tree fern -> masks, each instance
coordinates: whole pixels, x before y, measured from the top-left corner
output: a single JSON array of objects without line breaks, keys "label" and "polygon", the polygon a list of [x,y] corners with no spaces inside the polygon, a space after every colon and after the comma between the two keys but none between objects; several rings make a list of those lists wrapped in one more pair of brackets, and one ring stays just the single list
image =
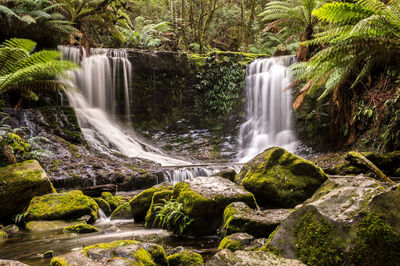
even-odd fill
[{"label": "tree fern", "polygon": [[56,79],[69,70],[78,66],[71,62],[64,60],[59,60],[61,54],[57,51],[43,51],[32,53],[36,43],[30,40],[24,39],[10,39],[0,45],[0,94],[13,90],[22,95],[27,95],[32,92],[39,91],[64,89],[67,85],[63,82]]}]

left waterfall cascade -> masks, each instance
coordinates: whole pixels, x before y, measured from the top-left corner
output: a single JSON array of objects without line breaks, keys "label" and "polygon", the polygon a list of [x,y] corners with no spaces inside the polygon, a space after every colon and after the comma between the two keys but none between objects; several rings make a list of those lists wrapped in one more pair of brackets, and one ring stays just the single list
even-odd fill
[{"label": "left waterfall cascade", "polygon": [[103,153],[109,153],[118,152],[129,157],[134,157],[153,161],[163,166],[170,165],[190,165],[190,162],[170,157],[157,148],[152,146],[137,138],[133,129],[126,129],[117,122],[116,116],[122,116],[124,121],[129,123],[132,80],[132,66],[127,57],[126,51],[122,49],[113,49],[93,48],[89,51],[91,56],[87,56],[85,50],[77,47],[59,46],[64,58],[79,63],[82,68],[68,72],[72,81],[79,90],[70,90],[66,92],[70,105],[75,109],[80,126],[86,139],[91,147]]}]

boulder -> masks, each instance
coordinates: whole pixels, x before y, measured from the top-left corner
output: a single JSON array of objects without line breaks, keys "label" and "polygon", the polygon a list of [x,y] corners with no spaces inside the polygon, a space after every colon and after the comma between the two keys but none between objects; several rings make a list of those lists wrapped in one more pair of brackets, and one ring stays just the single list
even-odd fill
[{"label": "boulder", "polygon": [[273,147],[261,153],[244,165],[241,171],[236,178],[235,182],[242,185],[247,190],[253,193],[259,205],[271,208],[292,208],[308,199],[321,185],[327,178],[326,174],[318,167],[312,163],[293,154],[281,148]]},{"label": "boulder", "polygon": [[211,176],[219,176],[227,179],[233,182],[235,181],[235,178],[237,174],[235,170],[230,168],[225,168],[227,169],[224,169],[217,173]]},{"label": "boulder", "polygon": [[86,215],[89,215],[89,222],[93,222],[97,220],[98,205],[93,199],[84,195],[81,191],[77,190],[58,194],[55,193],[33,198],[24,216],[25,221],[55,220],[66,220],[79,218]]},{"label": "boulder", "polygon": [[252,242],[255,240],[254,236],[250,235],[246,233],[236,233],[231,235],[227,236],[222,239],[218,248],[219,250],[228,249],[234,252],[234,251],[239,250],[244,250],[246,247],[251,246]]},{"label": "boulder", "polygon": [[44,171],[37,160],[30,160],[24,162],[11,165],[0,169],[0,220],[8,219],[12,216],[21,213],[26,208],[33,197],[55,192],[55,191],[45,171]]},{"label": "boulder", "polygon": [[262,211],[249,208],[245,203],[239,202],[235,202],[226,207],[224,214],[224,219],[223,226],[221,232],[223,236],[229,235],[235,233],[244,232],[254,236],[255,237],[268,237],[276,228],[282,221],[288,217],[291,211],[287,209],[278,209],[264,210]]},{"label": "boulder", "polygon": [[161,184],[145,190],[134,197],[129,201],[130,207],[131,205],[132,215],[136,222],[137,221],[144,221],[147,213],[150,207],[154,193],[164,191],[172,190],[172,186],[168,184],[164,185],[165,184]]},{"label": "boulder", "polygon": [[204,263],[202,256],[199,254],[190,250],[183,249],[179,252],[171,255],[167,257],[168,263],[169,266],[184,266],[188,265],[197,266],[203,265]]},{"label": "boulder", "polygon": [[4,231],[2,225],[0,228],[0,244],[4,243],[7,239],[8,238],[8,234]]},{"label": "boulder", "polygon": [[194,235],[200,235],[215,234],[222,223],[224,210],[231,202],[243,202],[254,209],[257,205],[253,195],[233,182],[221,177],[202,177],[200,178],[193,178],[175,185],[173,195],[173,199],[183,204],[183,211],[194,220],[189,226],[188,233]]},{"label": "boulder", "polygon": [[222,266],[245,265],[259,266],[270,265],[282,266],[285,265],[292,266],[296,266],[305,265],[301,261],[283,258],[271,253],[260,251],[246,251],[240,250],[233,252],[229,249],[225,249],[219,252],[210,260],[204,265],[211,266],[216,266],[214,265]]},{"label": "boulder", "polygon": [[66,226],[63,230],[64,233],[79,233],[77,234],[83,233],[87,233],[98,232],[99,230],[98,228],[91,225],[81,223],[74,225]]},{"label": "boulder", "polygon": [[18,261],[12,260],[4,260],[0,259],[0,265],[5,266],[28,266],[28,265]]},{"label": "boulder", "polygon": [[102,198],[94,198],[94,199],[98,205],[102,210],[107,217],[111,215],[112,211],[111,213],[111,208],[108,202]]},{"label": "boulder", "polygon": [[149,228],[157,226],[154,223],[157,213],[155,209],[156,205],[159,204],[163,203],[170,200],[173,194],[173,190],[164,190],[166,191],[155,192],[153,195],[152,201],[145,218],[145,226]]},{"label": "boulder", "polygon": [[160,265],[164,266],[168,265],[166,255],[164,249],[159,245],[131,240],[123,240],[98,244],[86,247],[82,250],[69,253],[61,257],[52,258],[51,265],[106,265]]},{"label": "boulder", "polygon": [[110,218],[111,220],[122,219],[132,219],[132,213],[130,204],[128,202],[124,204],[117,207],[112,213]]},{"label": "boulder", "polygon": [[385,184],[361,175],[349,178],[331,178],[308,200],[300,207],[290,214],[271,235],[265,248],[278,252],[287,258],[297,258],[309,265],[395,265],[400,264],[400,251],[398,247],[400,243],[400,215],[399,211],[400,201],[400,191],[394,191]]},{"label": "boulder", "polygon": [[114,195],[110,192],[103,192],[101,195],[104,200],[108,203],[111,209],[111,213],[113,211],[119,206],[125,203],[126,203],[126,199],[125,201],[121,196],[116,196]]},{"label": "boulder", "polygon": [[5,226],[4,231],[8,234],[13,234],[19,232],[19,227],[17,225],[13,224],[8,224],[10,225]]},{"label": "boulder", "polygon": [[48,231],[59,230],[64,228],[67,226],[75,225],[80,224],[83,222],[81,221],[68,221],[58,220],[54,220],[52,221],[31,221],[26,223],[25,226],[28,231],[33,232],[39,232]]}]

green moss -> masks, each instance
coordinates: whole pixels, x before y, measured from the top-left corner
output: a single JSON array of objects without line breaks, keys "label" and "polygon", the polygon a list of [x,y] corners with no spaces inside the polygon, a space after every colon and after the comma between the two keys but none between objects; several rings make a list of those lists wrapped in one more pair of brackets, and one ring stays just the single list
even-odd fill
[{"label": "green moss", "polygon": [[64,193],[56,194],[50,194],[43,196],[33,198],[27,210],[24,215],[25,221],[38,220],[52,220],[65,219],[65,220],[77,218],[86,215],[90,215],[90,221],[94,222],[97,218],[98,205],[93,199],[84,195],[81,191],[77,190]]},{"label": "green moss", "polygon": [[131,240],[118,240],[116,241],[115,241],[107,243],[101,243],[93,245],[83,248],[83,251],[86,256],[87,256],[87,250],[92,249],[112,249],[118,247],[130,245],[134,244],[138,244],[140,243],[139,241]]},{"label": "green moss", "polygon": [[50,265],[53,266],[66,266],[68,265],[66,259],[63,257],[55,257],[51,260]]},{"label": "green moss", "polygon": [[24,154],[30,151],[31,146],[30,145],[30,144],[23,141],[21,137],[14,133],[8,133],[6,137],[5,137],[8,143],[11,148],[14,155],[17,154]]},{"label": "green moss", "polygon": [[102,198],[94,198],[94,199],[100,208],[102,209],[106,216],[110,216],[111,214],[111,208],[108,202],[106,201]]},{"label": "green moss", "polygon": [[138,250],[132,253],[136,260],[140,265],[151,266],[153,265],[156,266],[156,263],[153,261],[151,256],[149,252],[148,252],[143,248],[139,248]]},{"label": "green moss", "polygon": [[185,250],[181,253],[176,253],[167,257],[169,266],[180,266],[193,265],[191,266],[198,265],[203,265],[204,263],[202,256],[192,251]]},{"label": "green moss", "polygon": [[166,186],[162,185],[160,186],[156,186],[148,189],[135,196],[129,203],[131,207],[133,216],[136,221],[144,221],[147,213],[151,205],[152,200],[154,193],[163,191],[168,190],[172,190],[172,186]]},{"label": "green moss", "polygon": [[153,260],[157,265],[166,266],[168,265],[166,253],[163,247],[158,245],[152,245],[147,251],[150,253],[153,259]]},{"label": "green moss", "polygon": [[158,204],[162,203],[165,200],[169,201],[171,198],[173,194],[173,191],[169,190],[165,190],[167,191],[156,192],[153,194],[153,198],[152,199],[151,204],[147,212],[145,219],[145,226],[150,228],[155,226],[154,223],[157,213],[154,209],[155,205]]},{"label": "green moss", "polygon": [[225,236],[220,243],[218,250],[227,249],[231,250],[233,252],[237,250],[242,250],[244,247],[240,241],[234,240],[233,240],[229,238],[231,236]]},{"label": "green moss", "polygon": [[0,229],[0,244],[4,243],[7,239],[8,238],[8,234],[4,231]]},{"label": "green moss", "polygon": [[108,203],[111,209],[111,211],[113,211],[120,205],[126,203],[124,202],[126,201],[122,202],[122,197],[120,197],[112,195],[112,193],[108,192],[103,192],[101,195],[104,200]]},{"label": "green moss", "polygon": [[99,230],[98,228],[91,225],[85,224],[76,224],[78,225],[73,225],[65,227],[63,230],[64,233],[79,233],[77,234],[83,233],[87,233],[98,232]]},{"label": "green moss", "polygon": [[344,241],[338,237],[338,229],[334,226],[326,221],[322,217],[312,213],[307,213],[298,220],[294,230],[295,240],[294,245],[296,256],[302,261],[308,265],[343,265],[345,261],[344,257],[345,255],[345,249],[346,245]]},{"label": "green moss", "polygon": [[132,219],[132,212],[130,204],[128,202],[119,206],[112,212],[111,216],[111,220],[120,219]]}]

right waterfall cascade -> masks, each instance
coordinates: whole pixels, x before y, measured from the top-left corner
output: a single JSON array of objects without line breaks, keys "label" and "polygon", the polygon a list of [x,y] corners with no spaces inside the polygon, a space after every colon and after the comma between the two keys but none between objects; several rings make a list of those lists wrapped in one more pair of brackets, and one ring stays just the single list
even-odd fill
[{"label": "right waterfall cascade", "polygon": [[248,161],[267,148],[275,146],[281,147],[293,153],[298,148],[298,143],[293,130],[292,105],[292,96],[290,90],[283,90],[291,83],[291,73],[288,66],[295,62],[295,56],[283,56],[264,59],[258,59],[247,66],[246,77],[246,88],[247,100],[246,121],[240,127],[239,138],[238,142],[239,146],[238,161],[243,163]]}]

